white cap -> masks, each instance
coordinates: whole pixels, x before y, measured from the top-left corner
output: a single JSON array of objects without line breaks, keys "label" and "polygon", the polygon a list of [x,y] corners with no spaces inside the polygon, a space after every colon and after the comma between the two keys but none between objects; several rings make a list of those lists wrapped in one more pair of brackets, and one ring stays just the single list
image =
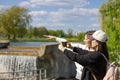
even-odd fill
[{"label": "white cap", "polygon": [[101,42],[106,42],[107,41],[107,37],[106,33],[101,30],[97,30],[97,31],[93,33],[92,37],[97,40]]}]

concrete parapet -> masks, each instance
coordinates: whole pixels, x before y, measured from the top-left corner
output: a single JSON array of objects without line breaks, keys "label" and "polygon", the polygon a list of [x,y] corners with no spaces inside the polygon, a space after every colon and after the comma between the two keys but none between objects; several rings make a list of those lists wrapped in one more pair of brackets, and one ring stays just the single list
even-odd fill
[{"label": "concrete parapet", "polygon": [[39,69],[43,68],[47,70],[47,77],[51,79],[69,79],[75,77],[76,72],[75,70],[76,68],[74,62],[70,60],[59,50],[58,49],[58,44],[52,44],[48,45],[42,45],[40,46],[40,50],[36,61],[37,65],[37,69]]},{"label": "concrete parapet", "polygon": [[16,50],[18,49],[21,50],[19,49],[24,50],[39,50],[39,47],[31,46],[8,46],[8,49],[16,49]]},{"label": "concrete parapet", "polygon": [[23,56],[38,56],[38,53],[40,49],[40,47],[24,46],[8,46],[8,48],[6,49],[0,49],[0,55],[10,55]]}]

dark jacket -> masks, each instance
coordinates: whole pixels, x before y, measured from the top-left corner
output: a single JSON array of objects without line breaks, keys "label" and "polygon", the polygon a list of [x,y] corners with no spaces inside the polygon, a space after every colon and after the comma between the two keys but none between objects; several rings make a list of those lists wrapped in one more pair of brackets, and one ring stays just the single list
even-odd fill
[{"label": "dark jacket", "polygon": [[80,48],[76,48],[76,46],[73,50],[73,52],[69,50],[65,49],[64,52],[64,53],[67,57],[73,61],[77,62],[83,66],[84,66],[82,73],[82,77],[81,80],[94,80],[93,75],[94,74],[97,79],[98,80],[102,80],[106,72],[106,65],[107,63],[105,59],[101,53],[100,52],[92,51],[83,50]]}]

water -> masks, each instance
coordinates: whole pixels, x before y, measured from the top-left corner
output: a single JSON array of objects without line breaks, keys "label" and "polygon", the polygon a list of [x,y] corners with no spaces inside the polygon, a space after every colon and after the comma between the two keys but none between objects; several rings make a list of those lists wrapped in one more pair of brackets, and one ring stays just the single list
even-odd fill
[{"label": "water", "polygon": [[32,69],[36,69],[36,57],[30,56],[11,56],[13,55],[9,56],[5,55],[0,55],[0,62],[1,60],[0,65],[0,72],[4,72],[15,71],[19,71]]},{"label": "water", "polygon": [[[38,57],[34,56],[19,56],[5,55],[0,55],[0,72],[6,72],[13,71],[11,72],[15,71],[19,71],[30,70],[36,69],[36,58]],[[10,46],[32,46],[39,47],[41,45],[51,44],[58,43],[56,42],[10,42]]]},{"label": "water", "polygon": [[42,45],[51,44],[58,43],[56,42],[10,42],[10,46],[37,46],[35,47]]}]

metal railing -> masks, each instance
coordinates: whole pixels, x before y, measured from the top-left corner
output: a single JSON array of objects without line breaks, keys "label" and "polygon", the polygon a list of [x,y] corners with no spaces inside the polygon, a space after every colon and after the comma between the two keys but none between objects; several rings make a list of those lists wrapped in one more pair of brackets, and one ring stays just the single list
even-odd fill
[{"label": "metal railing", "polygon": [[46,69],[38,69],[36,70],[29,70],[25,71],[27,70],[22,71],[18,71],[8,72],[0,72],[0,80],[47,80],[46,72],[47,74]]}]

